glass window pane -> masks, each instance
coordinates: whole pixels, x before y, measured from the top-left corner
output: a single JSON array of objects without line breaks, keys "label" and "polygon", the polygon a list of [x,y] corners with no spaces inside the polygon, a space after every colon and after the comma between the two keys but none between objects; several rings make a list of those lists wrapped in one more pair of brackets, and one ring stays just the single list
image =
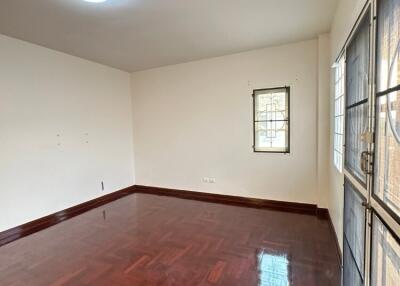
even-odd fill
[{"label": "glass window pane", "polygon": [[345,180],[344,219],[344,234],[345,240],[348,244],[354,260],[359,272],[363,274],[364,270],[364,265],[365,237],[364,239],[365,231],[365,209],[361,204],[366,201],[355,189],[353,185],[347,180]]},{"label": "glass window pane", "polygon": [[286,120],[288,117],[287,111],[288,112],[286,100],[286,89],[279,89],[275,90],[255,91],[255,109],[256,107],[255,119],[256,121],[269,120]]},{"label": "glass window pane", "polygon": [[339,134],[337,136],[338,141],[337,146],[338,153],[339,152],[342,156],[343,152],[343,135]]},{"label": "glass window pane", "polygon": [[334,117],[335,115],[334,124],[334,164],[340,173],[342,172],[343,160],[343,145],[344,121],[344,87],[343,89],[344,81],[344,56],[339,61],[336,66],[335,81],[335,104]]},{"label": "glass window pane", "polygon": [[[374,193],[383,204],[391,210],[400,218],[400,144],[395,137],[400,137],[400,92],[393,92],[393,93],[383,96],[377,98],[376,113],[376,129],[375,174],[375,184]],[[388,108],[390,108],[390,112],[388,112]]]},{"label": "glass window pane", "polygon": [[400,285],[400,246],[399,242],[376,215],[373,216],[372,247],[371,286],[389,286]]},{"label": "glass window pane", "polygon": [[369,64],[369,13],[367,13],[360,25],[357,32],[355,34],[346,51],[346,106],[349,106],[368,98],[368,86]]},{"label": "glass window pane", "polygon": [[361,286],[363,285],[363,281],[357,269],[355,262],[352,257],[348,244],[345,240],[344,245],[343,254],[344,254],[343,258],[345,262],[345,267],[343,267],[343,286]]},{"label": "glass window pane", "polygon": [[254,144],[255,151],[276,152],[287,152],[289,149],[289,106],[288,108],[289,99],[288,88],[278,88],[274,89],[258,90],[254,92],[254,104],[255,120],[254,124],[255,132],[255,140]]},{"label": "glass window pane", "polygon": [[384,91],[400,84],[400,58],[399,60],[400,52],[400,0],[379,0],[378,5],[377,41],[377,79],[378,91]]},{"label": "glass window pane", "polygon": [[272,151],[283,152],[287,150],[287,144],[288,130],[287,125],[289,124],[285,121],[270,122],[256,122],[255,125],[256,137],[255,135],[256,141],[256,146],[258,150],[265,151]]},{"label": "glass window pane", "polygon": [[367,103],[365,103],[349,109],[348,109],[346,113],[347,116],[346,121],[346,135],[345,164],[346,168],[356,177],[362,182],[366,183],[366,176],[361,169],[360,165],[360,161],[361,153],[367,150],[367,143],[361,139],[363,133],[368,132],[368,107]]}]

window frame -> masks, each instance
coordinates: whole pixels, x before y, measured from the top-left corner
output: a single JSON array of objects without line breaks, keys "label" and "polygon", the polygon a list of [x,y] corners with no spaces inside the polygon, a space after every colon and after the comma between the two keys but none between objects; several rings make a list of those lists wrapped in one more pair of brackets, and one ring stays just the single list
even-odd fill
[{"label": "window frame", "polygon": [[[253,152],[256,153],[267,153],[286,154],[290,154],[291,150],[291,140],[290,136],[291,130],[291,120],[290,97],[290,86],[281,86],[277,87],[265,88],[258,89],[254,89],[252,93],[253,103]],[[286,92],[286,96],[287,118],[287,145],[286,150],[281,151],[277,150],[278,151],[270,150],[260,150],[256,148],[256,92],[268,91],[277,90],[282,90],[283,88]]]},{"label": "window frame", "polygon": [[[391,207],[392,203],[385,202],[378,194],[379,189],[377,180],[379,180],[380,166],[381,168],[379,155],[381,145],[379,142],[379,123],[381,123],[380,116],[381,111],[379,107],[381,98],[386,96],[386,105],[389,106],[388,97],[391,94],[400,92],[400,83],[393,85],[389,84],[386,88],[381,88],[380,83],[380,77],[382,73],[381,67],[380,56],[382,52],[379,46],[379,40],[382,39],[380,21],[385,18],[380,14],[383,8],[382,5],[383,1],[377,1],[376,14],[377,19],[376,24],[376,29],[374,35],[376,41],[375,60],[374,58],[375,77],[374,81],[375,85],[373,92],[375,93],[374,102],[375,106],[374,115],[374,125],[372,129],[374,136],[373,171],[371,194],[371,198],[376,201],[377,205],[383,209],[382,213],[386,213],[389,217],[393,219],[395,223],[400,224],[400,215],[395,209]],[[392,229],[393,225],[388,223],[388,219],[383,219],[379,212],[377,212],[375,207],[375,212],[388,229]],[[390,126],[389,120],[387,116],[389,111],[386,106],[385,117],[385,124],[389,124],[388,128],[392,134],[393,132]],[[400,236],[393,232],[395,237],[400,238]],[[386,166],[382,169],[389,168],[390,167]],[[390,54],[388,57],[390,63]]]},{"label": "window frame", "polygon": [[[334,123],[333,134],[333,163],[337,171],[342,174],[344,169],[344,160],[345,124],[345,120],[346,102],[345,104],[346,96],[346,65],[345,56],[343,53],[339,58],[336,63],[334,74],[335,74],[334,83],[334,104],[333,119]],[[341,136],[341,146],[339,146],[336,144],[338,136]],[[341,118],[342,122],[342,126],[337,126],[337,118]],[[339,104],[341,99],[341,105],[338,112],[336,108],[338,103]],[[342,92],[338,95],[338,87],[340,87]],[[338,76],[338,71],[339,67],[341,70],[340,76]],[[340,133],[336,131],[341,127]],[[339,159],[341,161],[339,163],[335,160]],[[339,110],[342,114],[338,114]],[[341,151],[337,148],[341,147]],[[340,166],[337,165],[340,164]]]}]

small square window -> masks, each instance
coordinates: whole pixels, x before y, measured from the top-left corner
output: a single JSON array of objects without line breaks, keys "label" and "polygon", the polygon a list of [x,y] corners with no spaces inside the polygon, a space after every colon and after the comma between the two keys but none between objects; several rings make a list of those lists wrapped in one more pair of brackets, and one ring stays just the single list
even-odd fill
[{"label": "small square window", "polygon": [[253,147],[255,152],[290,153],[290,118],[289,105],[290,87],[280,87],[278,88],[258,89],[253,91],[254,137],[254,143]]}]

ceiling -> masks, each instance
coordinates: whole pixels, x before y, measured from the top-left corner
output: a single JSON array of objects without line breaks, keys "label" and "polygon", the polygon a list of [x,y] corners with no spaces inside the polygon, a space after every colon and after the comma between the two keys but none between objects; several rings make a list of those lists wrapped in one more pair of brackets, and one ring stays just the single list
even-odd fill
[{"label": "ceiling", "polygon": [[255,49],[263,47],[314,38],[319,34],[329,31],[336,5],[336,0],[109,0],[104,3],[88,3],[81,0],[0,0],[0,33],[130,72]]}]

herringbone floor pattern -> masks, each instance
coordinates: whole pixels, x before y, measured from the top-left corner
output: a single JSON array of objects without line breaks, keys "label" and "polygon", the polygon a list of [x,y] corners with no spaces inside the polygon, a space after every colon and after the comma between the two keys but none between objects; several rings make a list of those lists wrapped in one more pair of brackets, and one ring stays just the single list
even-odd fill
[{"label": "herringbone floor pattern", "polygon": [[133,194],[0,248],[0,286],[92,285],[97,286],[176,285],[273,286],[299,285],[312,286],[339,285],[340,273],[334,241],[327,221],[318,219],[314,216],[232,206],[142,194]]}]

